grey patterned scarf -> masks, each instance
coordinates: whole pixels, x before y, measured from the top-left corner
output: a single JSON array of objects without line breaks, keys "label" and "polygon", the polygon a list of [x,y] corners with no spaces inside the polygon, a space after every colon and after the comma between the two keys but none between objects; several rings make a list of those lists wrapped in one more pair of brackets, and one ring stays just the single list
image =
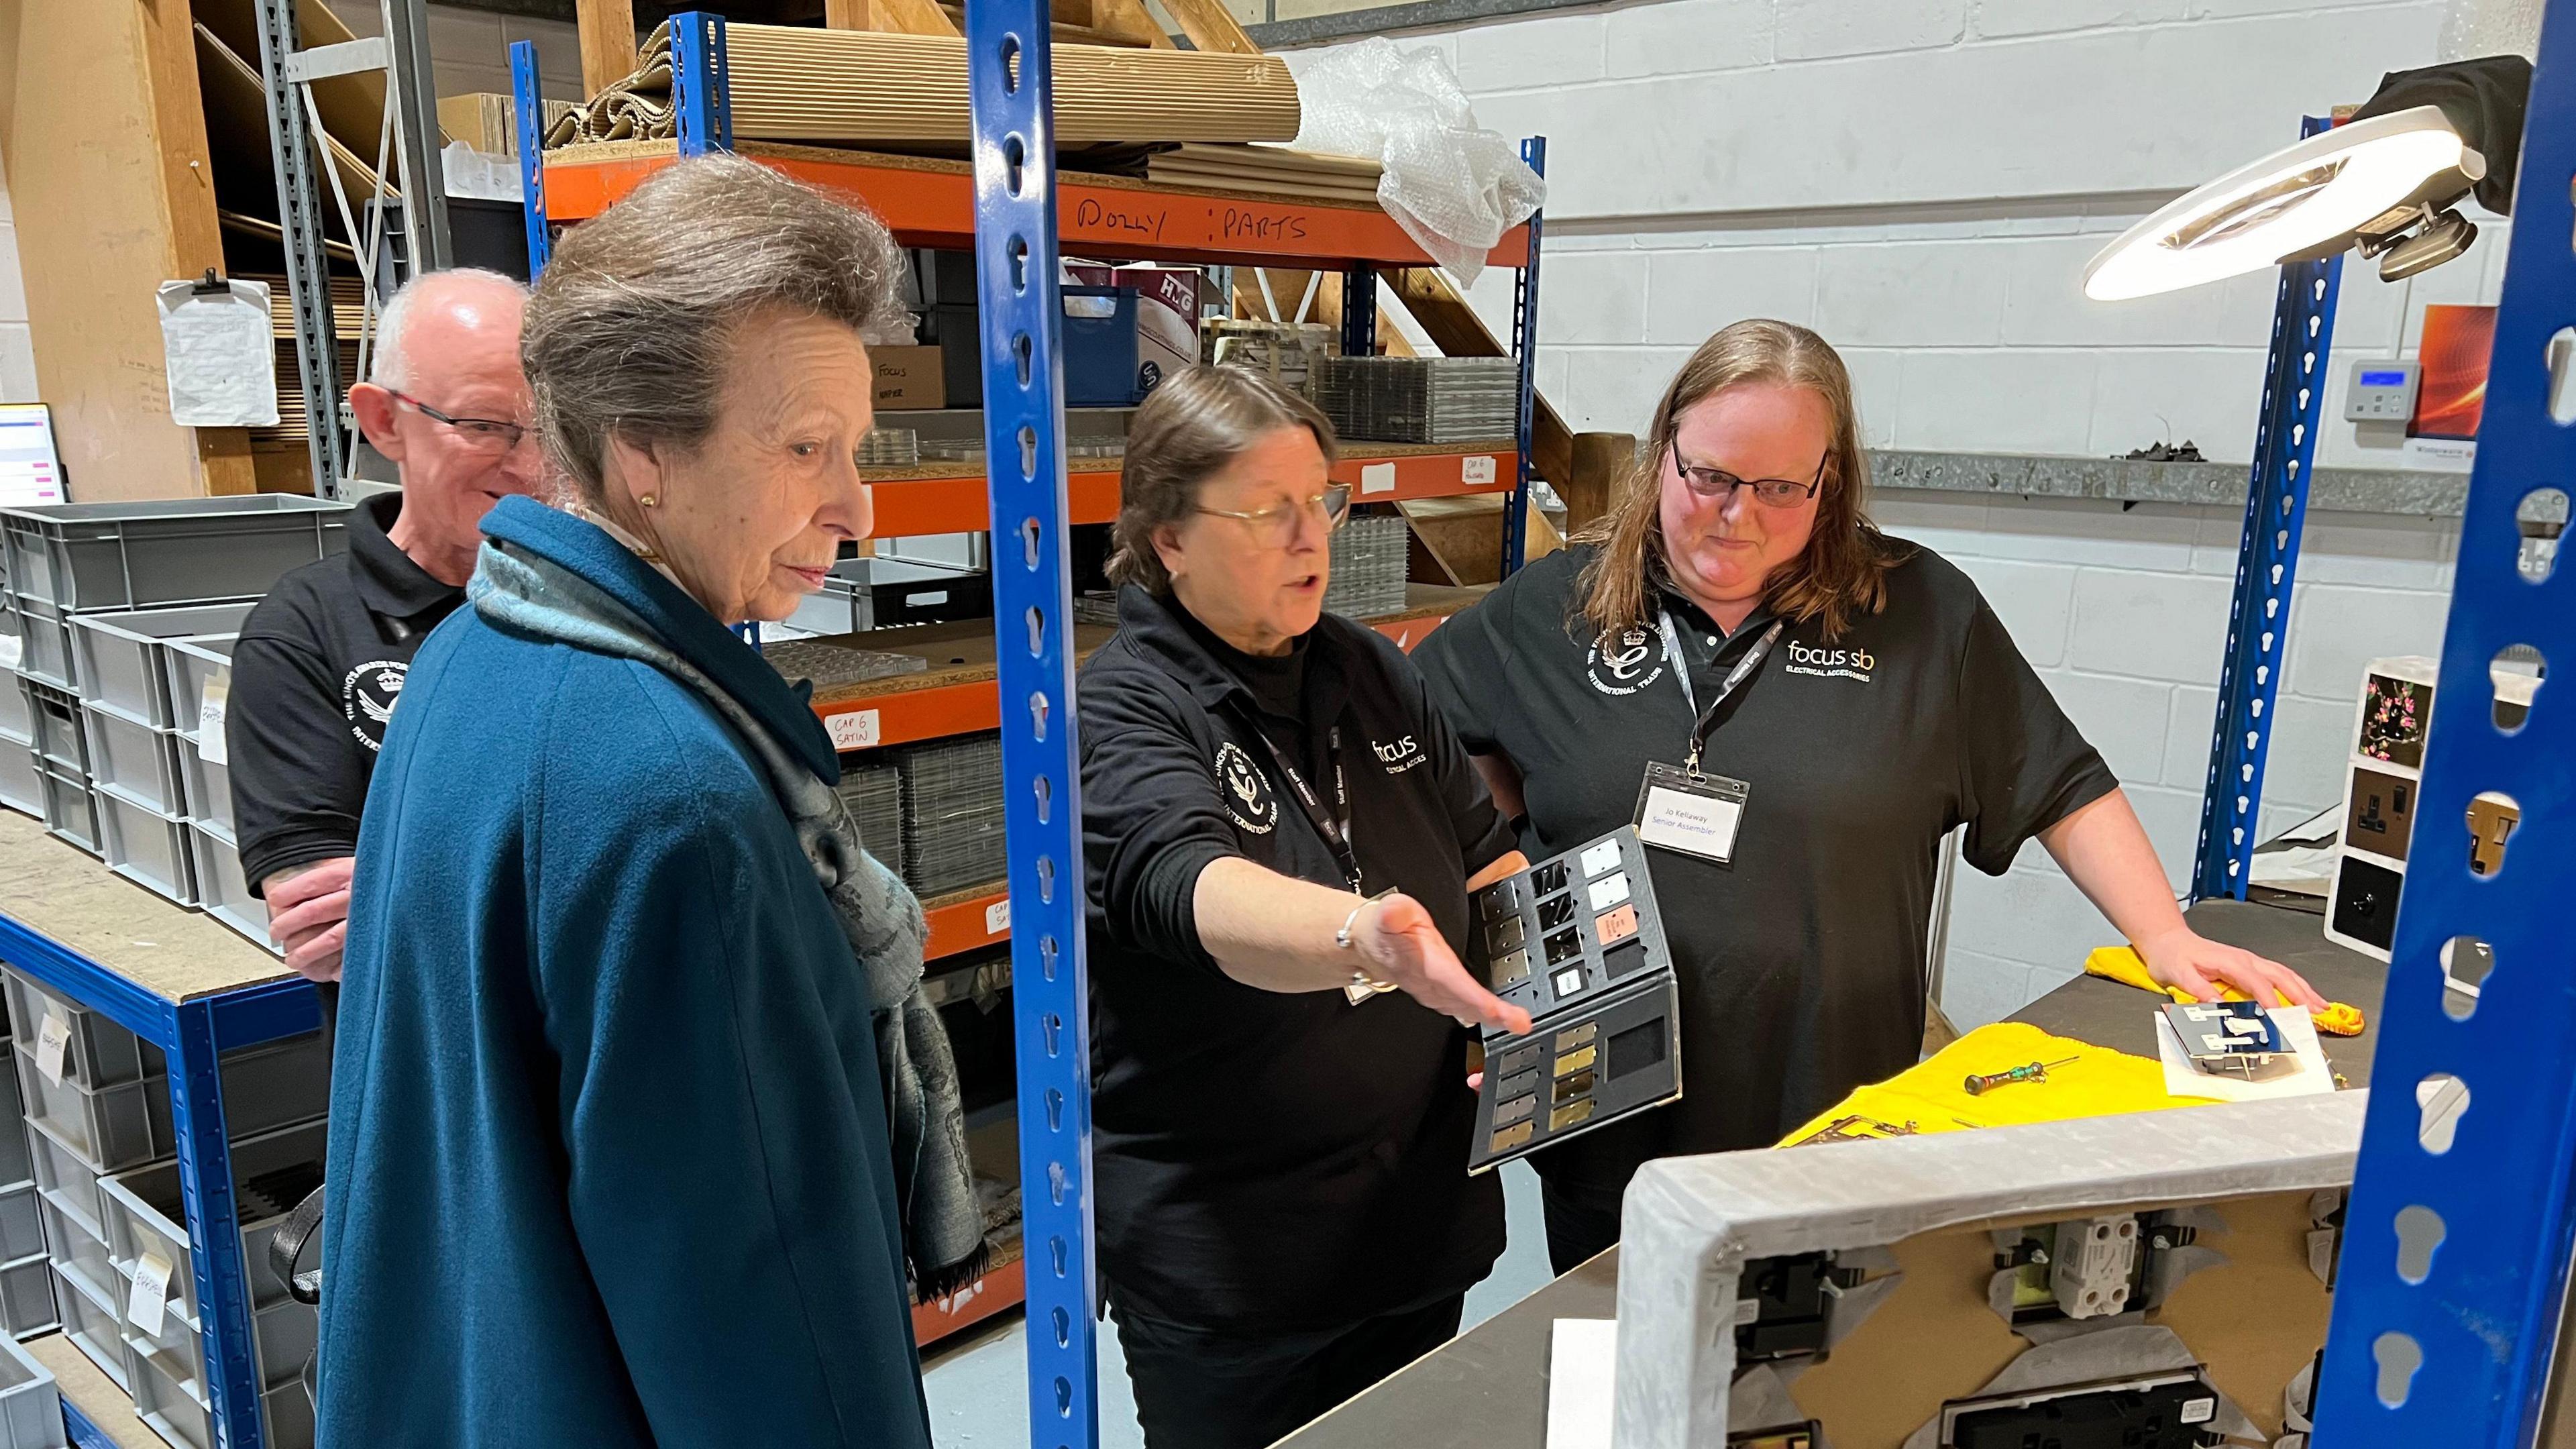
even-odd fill
[{"label": "grey patterned scarf", "polygon": [[671,649],[628,609],[587,580],[532,553],[487,540],[467,592],[481,616],[519,631],[650,665],[697,690],[757,753],[865,976],[875,1024],[908,1259],[916,1297],[924,1301],[954,1293],[982,1274],[989,1255],[964,1137],[962,1100],[946,1032],[921,990],[926,927],[919,901],[878,859],[866,853],[844,799],[778,742],[747,708]]}]

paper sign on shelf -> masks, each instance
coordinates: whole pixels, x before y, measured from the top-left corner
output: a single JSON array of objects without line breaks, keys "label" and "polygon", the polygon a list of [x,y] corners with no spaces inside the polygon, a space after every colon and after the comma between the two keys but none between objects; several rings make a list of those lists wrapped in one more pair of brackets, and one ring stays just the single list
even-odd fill
[{"label": "paper sign on shelf", "polygon": [[145,1337],[157,1337],[163,1329],[168,1288],[173,1269],[171,1262],[155,1254],[145,1253],[138,1260],[127,1307],[127,1317],[130,1325]]},{"label": "paper sign on shelf", "polygon": [[1468,485],[1493,484],[1497,479],[1497,461],[1492,455],[1476,455],[1463,458],[1461,465],[1461,482]]},{"label": "paper sign on shelf", "polygon": [[1368,463],[1362,467],[1360,491],[1363,496],[1394,491],[1396,484],[1396,466],[1393,462]]},{"label": "paper sign on shelf", "polygon": [[208,285],[186,281],[163,282],[157,290],[172,422],[182,425],[272,427],[279,423],[275,343],[268,286],[257,281],[235,280]]},{"label": "paper sign on shelf", "polygon": [[12,634],[0,634],[0,667],[12,670],[20,668],[23,656],[23,640],[20,636]]},{"label": "paper sign on shelf", "polygon": [[986,935],[997,935],[1006,934],[1010,928],[1010,902],[1005,899],[989,904],[984,913]]},{"label": "paper sign on shelf", "polygon": [[225,738],[225,715],[229,686],[229,669],[219,669],[204,686],[197,722],[197,744],[200,758],[206,763],[220,765],[229,764]]},{"label": "paper sign on shelf", "polygon": [[836,750],[845,751],[876,747],[881,740],[880,711],[873,709],[833,714],[825,719],[828,734]]},{"label": "paper sign on shelf", "polygon": [[36,1053],[37,1067],[49,1084],[58,1087],[62,1085],[67,1047],[71,1028],[67,1020],[48,1007],[41,1026]]}]

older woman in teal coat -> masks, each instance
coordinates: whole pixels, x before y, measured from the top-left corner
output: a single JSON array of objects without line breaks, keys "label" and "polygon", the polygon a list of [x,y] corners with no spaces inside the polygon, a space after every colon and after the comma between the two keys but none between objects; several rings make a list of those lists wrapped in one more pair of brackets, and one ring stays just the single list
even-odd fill
[{"label": "older woman in teal coat", "polygon": [[786,616],[872,520],[855,455],[873,416],[864,331],[894,311],[900,256],[874,219],[744,161],[679,162],[567,237],[529,303],[524,350],[544,441],[570,492],[562,512],[512,497],[491,513],[471,602],[424,644],[389,733],[361,830],[335,1066],[317,1424],[323,1445],[929,1445],[908,1303],[978,1271],[983,1248],[945,1042],[920,995],[919,905],[865,851],[835,791],[836,752],[804,700],[726,625]]}]

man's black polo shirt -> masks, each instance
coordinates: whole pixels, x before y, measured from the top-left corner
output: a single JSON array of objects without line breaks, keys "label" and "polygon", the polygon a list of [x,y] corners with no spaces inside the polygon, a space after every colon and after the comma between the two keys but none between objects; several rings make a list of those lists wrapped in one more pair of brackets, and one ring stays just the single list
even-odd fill
[{"label": "man's black polo shirt", "polygon": [[[1915,1064],[1923,1027],[1929,919],[1943,834],[1965,823],[1967,861],[1999,876],[2031,837],[2118,785],[2030,668],[1971,580],[1931,551],[1915,549],[1887,574],[1887,606],[1826,643],[1820,623],[1794,624],[1726,707],[1702,768],[1750,783],[1731,866],[1657,847],[1647,854],[1682,987],[1683,1099],[1540,1155],[1543,1173],[1612,1186],[1648,1157],[1766,1146],[1855,1088]],[[1681,763],[1696,710],[1686,701],[1655,625],[1600,639],[1579,617],[1578,575],[1597,550],[1583,546],[1535,562],[1419,645],[1413,658],[1469,751],[1506,756],[1524,777],[1526,851],[1540,859],[1631,821],[1647,762]],[[1702,707],[1772,617],[1759,611],[1727,639],[1698,608],[1664,594]]]},{"label": "man's black polo shirt", "polygon": [[399,492],[367,499],[350,513],[347,551],[301,568],[283,577],[247,618],[235,647],[225,727],[234,815],[244,874],[255,893],[267,875],[312,861],[353,854],[372,769],[411,660],[422,638],[462,602],[464,592],[429,575],[386,536],[402,506]]},{"label": "man's black polo shirt", "polygon": [[[1288,661],[1247,661],[1171,602],[1131,586],[1120,594],[1120,632],[1082,671],[1079,695],[1095,1084],[1093,1149],[1098,1242],[1111,1302],[1178,1324],[1283,1332],[1332,1328],[1461,1292],[1487,1274],[1503,1243],[1503,1204],[1496,1179],[1466,1175],[1474,1099],[1465,1086],[1467,1032],[1399,993],[1352,1006],[1338,990],[1282,995],[1228,978],[1199,943],[1192,898],[1199,873],[1229,855],[1339,890],[1347,883],[1251,723],[1273,737],[1332,807],[1334,774],[1326,740],[1338,724],[1355,852],[1369,893],[1399,887],[1427,907],[1454,948],[1465,937],[1465,880],[1515,848],[1480,780],[1401,650],[1365,627],[1327,614]],[[1294,716],[1262,708],[1261,696],[1298,701]]]}]

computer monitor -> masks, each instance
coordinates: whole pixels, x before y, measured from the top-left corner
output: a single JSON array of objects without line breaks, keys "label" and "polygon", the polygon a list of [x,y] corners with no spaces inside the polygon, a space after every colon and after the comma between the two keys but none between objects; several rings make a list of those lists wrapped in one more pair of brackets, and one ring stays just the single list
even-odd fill
[{"label": "computer monitor", "polygon": [[48,406],[41,403],[0,404],[0,508],[65,502],[62,473]]}]

